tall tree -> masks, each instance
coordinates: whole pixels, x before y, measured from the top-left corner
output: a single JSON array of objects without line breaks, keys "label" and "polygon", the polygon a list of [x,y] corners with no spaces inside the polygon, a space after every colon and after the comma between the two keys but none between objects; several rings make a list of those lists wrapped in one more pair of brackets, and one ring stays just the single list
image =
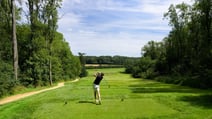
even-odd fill
[{"label": "tall tree", "polygon": [[55,38],[56,31],[57,29],[57,25],[58,17],[57,8],[60,7],[61,1],[62,0],[48,0],[50,1],[46,1],[46,4],[43,9],[44,13],[43,14],[44,24],[47,24],[46,33],[47,31],[46,35],[45,39],[46,39],[47,46],[49,54],[49,77],[50,85],[52,85],[52,63],[51,59],[52,55],[52,43]]},{"label": "tall tree", "polygon": [[168,62],[170,69],[172,66],[172,68],[174,67],[177,72],[185,73],[182,65],[186,64],[185,63],[185,57],[189,56],[188,55],[186,51],[187,51],[187,47],[186,46],[188,43],[188,25],[190,18],[189,19],[190,10],[190,6],[184,3],[177,5],[171,5],[169,8],[168,12],[164,14],[165,17],[169,19],[169,24],[172,28],[172,31],[170,32],[168,37],[166,41],[167,50],[167,64]]},{"label": "tall tree", "polygon": [[[36,81],[38,77],[42,80],[42,76],[40,76],[38,76],[44,74],[41,72],[45,72],[45,75],[48,71],[48,79],[50,83],[51,86],[52,84],[52,60],[51,62],[52,56],[52,43],[55,38],[55,34],[57,29],[57,25],[58,17],[57,8],[59,8],[61,4],[61,0],[28,0],[28,4],[30,20],[31,38],[30,49],[31,53],[29,55],[29,66],[30,64],[32,70],[31,74],[34,80]],[[47,54],[43,57],[37,57],[40,52],[46,52]],[[45,65],[37,64],[38,62],[34,60],[41,60],[40,62],[44,63]],[[38,67],[43,69],[39,71],[35,68]],[[46,66],[47,63],[48,67]],[[34,74],[39,74],[37,75]]]},{"label": "tall tree", "polygon": [[11,0],[1,0],[0,5],[0,34],[1,38],[0,36],[0,56],[2,60],[9,62],[11,62],[13,58],[12,55],[12,43],[10,42],[12,39],[12,34],[11,29],[12,31],[11,19],[12,21],[11,16]]},{"label": "tall tree", "polygon": [[84,77],[87,76],[87,73],[85,65],[86,64],[86,60],[84,55],[86,54],[84,53],[80,53],[79,51],[78,56],[79,54],[79,58],[81,65],[81,72],[80,77]]},{"label": "tall tree", "polygon": [[17,46],[18,48],[17,44],[16,31],[16,16],[15,11],[16,13],[15,6],[15,0],[11,0],[11,4],[12,18],[12,34],[13,48],[13,61],[14,75],[15,80],[18,80],[18,50]]}]

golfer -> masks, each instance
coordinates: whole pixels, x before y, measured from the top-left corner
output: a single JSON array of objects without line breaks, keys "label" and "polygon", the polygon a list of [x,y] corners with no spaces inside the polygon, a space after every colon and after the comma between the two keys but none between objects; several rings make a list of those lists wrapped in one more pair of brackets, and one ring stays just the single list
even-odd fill
[{"label": "golfer", "polygon": [[94,93],[94,97],[96,105],[97,104],[101,104],[100,88],[100,83],[103,78],[104,74],[105,73],[98,72],[94,75],[95,77],[95,79],[93,83]]}]

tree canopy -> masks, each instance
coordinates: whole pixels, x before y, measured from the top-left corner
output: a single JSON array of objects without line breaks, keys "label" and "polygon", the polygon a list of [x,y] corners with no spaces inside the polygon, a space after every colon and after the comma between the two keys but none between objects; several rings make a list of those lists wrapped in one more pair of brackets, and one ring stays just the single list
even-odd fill
[{"label": "tree canopy", "polygon": [[[28,0],[25,2],[27,9],[26,11],[23,11],[22,6],[15,4],[13,0],[1,0],[0,4],[0,44],[0,96],[1,96],[11,91],[14,86],[18,84],[21,84],[25,86],[43,86],[48,85],[60,80],[69,80],[78,77],[81,71],[81,65],[78,57],[74,56],[70,50],[69,44],[65,40],[62,34],[57,31],[58,10],[61,6],[62,0]],[[14,67],[13,58],[14,56],[13,49],[18,52],[18,64],[17,69],[18,77],[16,81],[14,78],[14,73],[13,69]],[[13,29],[15,30],[17,37],[17,49],[13,48],[12,35],[14,34]],[[14,29],[13,24],[13,15],[15,15],[15,23],[16,29]],[[26,18],[21,14],[24,12],[27,17]],[[22,23],[23,19],[27,19],[27,22],[23,22]],[[10,7],[14,4],[14,7]]]},{"label": "tree canopy", "polygon": [[[212,55],[212,0],[196,0],[193,5],[189,5],[184,3],[176,5],[170,5],[168,12],[164,13],[164,18],[169,19],[169,24],[172,28],[168,36],[164,38],[162,42],[157,42],[151,41],[146,45],[142,49],[142,56],[138,66],[138,63],[133,67],[137,67],[132,71],[134,76],[146,78],[153,78],[157,77],[156,79],[171,83],[176,83],[184,85],[189,85],[193,87],[204,88],[212,88],[212,61],[211,63]],[[172,78],[164,79],[166,78],[159,79],[158,76],[168,76]]]}]

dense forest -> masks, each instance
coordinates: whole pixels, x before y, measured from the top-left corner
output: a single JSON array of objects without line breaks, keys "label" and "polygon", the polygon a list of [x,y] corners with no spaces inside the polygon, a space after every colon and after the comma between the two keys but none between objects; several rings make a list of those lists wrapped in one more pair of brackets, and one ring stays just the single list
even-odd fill
[{"label": "dense forest", "polygon": [[186,85],[199,88],[212,88],[212,33],[212,0],[195,0],[195,3],[192,5],[188,5],[184,3],[176,5],[170,5],[168,12],[164,13],[164,18],[169,20],[169,24],[172,28],[168,36],[164,38],[162,42],[149,41],[142,49],[142,56],[140,61],[131,66],[126,69],[128,73],[132,73],[133,77],[139,77],[153,79],[169,83],[173,83],[177,84]]},{"label": "dense forest", "polygon": [[[51,85],[55,82],[61,80],[69,80],[79,76],[81,69],[81,65],[78,57],[74,56],[70,50],[69,44],[66,42],[61,33],[57,32],[58,10],[61,6],[61,0],[27,0],[23,3],[23,1],[15,2],[12,0],[1,0],[0,3],[0,55],[0,97],[4,95],[9,93],[13,93],[13,88],[17,85],[22,85],[28,87],[33,87]],[[25,3],[26,9],[22,9]]]}]

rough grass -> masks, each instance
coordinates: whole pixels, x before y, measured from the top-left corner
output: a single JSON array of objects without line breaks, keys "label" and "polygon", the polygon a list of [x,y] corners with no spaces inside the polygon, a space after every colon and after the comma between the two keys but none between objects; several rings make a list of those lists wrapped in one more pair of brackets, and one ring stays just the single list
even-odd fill
[{"label": "rough grass", "polygon": [[167,84],[146,80],[136,79],[132,78],[128,75],[121,72],[125,69],[118,68],[114,69],[100,69],[97,71],[101,71],[105,73],[105,80],[102,81],[101,85],[102,105],[98,105],[94,104],[92,84],[94,77],[92,76],[98,69],[93,69],[89,70],[89,76],[80,80],[79,82],[73,83],[67,83],[64,87],[54,90],[29,97],[15,102],[0,106],[0,119],[212,119],[212,94],[210,90],[201,90],[185,87]]}]

